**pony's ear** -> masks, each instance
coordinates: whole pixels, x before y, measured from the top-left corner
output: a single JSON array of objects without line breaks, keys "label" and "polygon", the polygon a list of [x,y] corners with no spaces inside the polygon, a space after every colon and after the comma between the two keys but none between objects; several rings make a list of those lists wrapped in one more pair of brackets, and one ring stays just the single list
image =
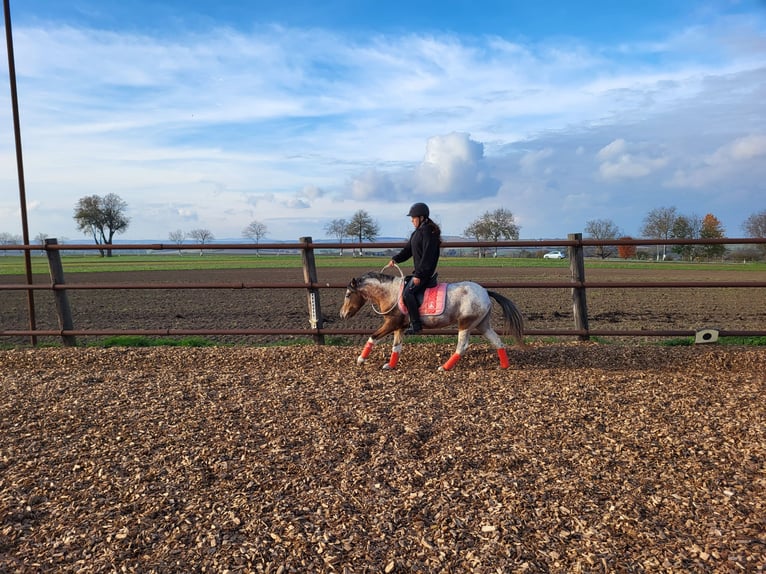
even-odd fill
[{"label": "pony's ear", "polygon": [[358,283],[356,278],[353,278],[350,283],[349,285],[349,289],[354,290],[356,290],[358,286]]}]

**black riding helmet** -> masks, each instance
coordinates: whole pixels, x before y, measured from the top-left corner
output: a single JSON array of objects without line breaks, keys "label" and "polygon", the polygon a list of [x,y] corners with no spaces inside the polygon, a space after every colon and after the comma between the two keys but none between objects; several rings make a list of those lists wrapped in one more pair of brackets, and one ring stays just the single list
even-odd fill
[{"label": "black riding helmet", "polygon": [[429,217],[430,213],[428,206],[424,203],[415,203],[411,206],[407,215],[410,217]]}]

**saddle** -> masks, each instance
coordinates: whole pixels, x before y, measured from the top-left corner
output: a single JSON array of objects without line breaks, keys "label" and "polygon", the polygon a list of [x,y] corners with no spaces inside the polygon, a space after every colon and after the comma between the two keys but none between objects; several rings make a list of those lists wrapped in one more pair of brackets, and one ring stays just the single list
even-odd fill
[{"label": "saddle", "polygon": [[[446,299],[447,283],[438,283],[438,274],[434,274],[430,280],[426,289],[416,295],[419,306],[419,312],[421,316],[432,315],[441,315],[444,311],[446,304]],[[399,308],[402,313],[406,315],[408,311],[401,295],[404,288],[413,276],[406,276],[404,281],[400,289],[399,304]]]}]

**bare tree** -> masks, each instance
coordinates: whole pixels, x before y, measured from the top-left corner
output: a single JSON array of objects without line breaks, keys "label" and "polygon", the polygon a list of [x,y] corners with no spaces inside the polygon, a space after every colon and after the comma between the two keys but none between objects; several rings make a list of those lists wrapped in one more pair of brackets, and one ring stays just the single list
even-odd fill
[{"label": "bare tree", "polygon": [[[616,239],[623,233],[616,224],[610,219],[597,219],[587,221],[584,230],[591,238],[602,241]],[[612,256],[615,252],[617,246],[603,244],[595,247],[595,252],[598,257],[605,259]]]},{"label": "bare tree", "polygon": [[[22,244],[23,240],[21,236],[7,232],[0,232],[0,245],[18,245]],[[2,252],[4,256],[8,253],[5,249]]]},{"label": "bare tree", "polygon": [[[650,211],[645,218],[643,224],[641,231],[642,235],[647,238],[667,239],[672,236],[673,228],[677,215],[677,209],[674,207],[665,207],[661,208],[656,208]],[[664,260],[666,256],[666,245],[662,245],[662,259]],[[657,259],[659,259],[659,250],[660,246],[658,244],[657,249]]]},{"label": "bare tree", "polygon": [[[325,232],[334,237],[342,244],[343,239],[347,236],[348,223],[345,219],[339,218],[341,219],[334,219],[324,226]],[[342,245],[339,251],[339,256],[343,255]]]},{"label": "bare tree", "polygon": [[[353,215],[346,228],[346,236],[357,238],[360,244],[365,240],[374,241],[377,237],[379,230],[378,225],[365,210],[359,210]],[[362,255],[362,251],[360,246],[360,255]]]},{"label": "bare tree", "polygon": [[[766,209],[759,212],[751,214],[745,221],[742,227],[748,237],[759,238],[766,238]],[[766,244],[759,244],[758,248],[762,253],[766,253]]]},{"label": "bare tree", "polygon": [[[194,229],[189,232],[189,237],[196,240],[199,244],[203,245],[208,242],[214,240],[214,235],[210,230],[202,228],[197,228],[199,229]],[[202,256],[204,251],[203,249],[200,249],[200,256]]]},{"label": "bare tree", "polygon": [[[96,245],[112,245],[114,235],[126,231],[130,221],[126,215],[127,203],[116,194],[110,193],[103,197],[93,195],[80,198],[75,209],[74,218],[80,231],[86,232],[93,236]],[[113,251],[109,248],[105,249],[98,248],[101,256],[111,257]]]},{"label": "bare tree", "polygon": [[186,234],[182,229],[178,229],[169,233],[169,240],[173,241],[178,247],[179,254],[182,254],[182,250],[180,248],[186,238]]},{"label": "bare tree", "polygon": [[[34,241],[39,244],[44,248],[46,239],[50,236],[49,235],[45,233],[41,232],[35,236]],[[44,255],[45,251],[43,248],[42,252]]]},{"label": "bare tree", "polygon": [[[267,226],[259,221],[254,220],[242,231],[243,235],[248,238],[255,241],[256,245],[257,246],[261,238],[265,237],[267,230]],[[259,251],[256,246],[256,255],[259,256]]]},{"label": "bare tree", "polygon": [[[463,232],[466,236],[475,238],[478,241],[487,241],[516,240],[519,236],[520,228],[515,222],[515,218],[511,211],[503,208],[499,208],[491,212],[489,210],[471,223]],[[479,257],[482,257],[484,253],[483,249],[479,249]],[[495,247],[495,256],[497,256],[497,247]]]}]

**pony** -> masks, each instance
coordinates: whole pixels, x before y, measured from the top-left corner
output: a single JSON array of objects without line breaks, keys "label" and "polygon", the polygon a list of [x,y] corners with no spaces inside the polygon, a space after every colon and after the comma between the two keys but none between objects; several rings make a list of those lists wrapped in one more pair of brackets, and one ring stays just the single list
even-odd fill
[{"label": "pony", "polygon": [[[510,366],[504,343],[491,325],[492,298],[501,306],[504,315],[505,333],[510,333],[517,347],[523,347],[523,316],[511,300],[498,293],[488,290],[473,281],[439,284],[443,291],[443,310],[438,314],[428,314],[425,303],[421,308],[421,318],[424,328],[439,328],[458,324],[458,339],[455,351],[447,361],[439,367],[439,371],[449,371],[455,366],[468,347],[472,330],[478,331],[496,348],[501,367],[505,369]],[[405,281],[403,277],[395,277],[379,272],[369,272],[351,280],[347,287],[340,313],[342,319],[352,318],[369,300],[374,312],[383,317],[383,324],[371,334],[356,362],[360,366],[366,361],[375,345],[389,333],[393,333],[393,345],[389,361],[381,368],[385,370],[396,368],[401,351],[404,330],[410,322],[404,306],[400,302],[401,292]]]}]

